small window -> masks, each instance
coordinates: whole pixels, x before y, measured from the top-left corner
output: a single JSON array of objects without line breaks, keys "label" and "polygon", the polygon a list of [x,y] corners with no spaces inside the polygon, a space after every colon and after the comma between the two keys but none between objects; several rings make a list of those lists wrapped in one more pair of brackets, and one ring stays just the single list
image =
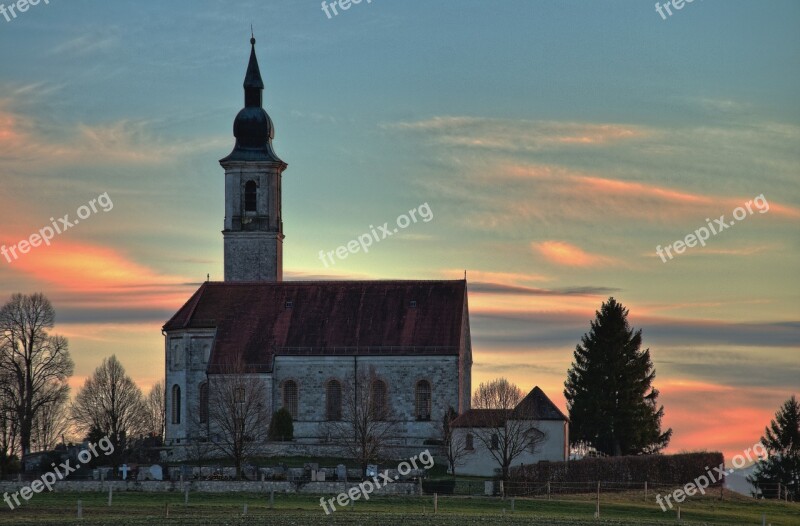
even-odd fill
[{"label": "small window", "polygon": [[245,399],[245,389],[241,387],[239,387],[234,389],[234,401],[237,403],[244,403]]},{"label": "small window", "polygon": [[298,410],[298,390],[297,383],[291,379],[284,382],[283,389],[283,407],[288,410],[294,420],[297,420]]},{"label": "small window", "polygon": [[385,419],[387,411],[387,388],[385,383],[381,380],[376,380],[372,382],[370,395],[370,410],[373,418],[377,420],[381,420]]},{"label": "small window", "polygon": [[337,421],[341,420],[342,414],[342,388],[340,382],[336,380],[330,380],[326,387],[326,419],[329,421]]},{"label": "small window", "polygon": [[204,383],[200,385],[199,396],[199,415],[200,423],[208,423],[209,398],[208,384]]},{"label": "small window", "polygon": [[172,402],[171,407],[172,411],[171,418],[173,424],[180,424],[181,420],[181,390],[179,385],[175,384],[172,389]]},{"label": "small window", "polygon": [[500,445],[499,444],[499,437],[496,433],[491,436],[491,449],[495,450],[499,449]]},{"label": "small window", "polygon": [[245,212],[257,212],[257,186],[255,181],[249,180],[245,185]]},{"label": "small window", "polygon": [[416,309],[417,307],[417,301],[415,300],[411,300],[409,306],[411,307],[409,308]]},{"label": "small window", "polygon": [[431,384],[426,380],[417,381],[415,392],[415,409],[416,419],[426,421],[431,419]]},{"label": "small window", "polygon": [[293,301],[291,300],[287,300],[285,303],[285,309],[292,309],[293,307]]},{"label": "small window", "polygon": [[474,450],[474,438],[472,434],[467,434],[465,438],[465,449],[468,450]]}]

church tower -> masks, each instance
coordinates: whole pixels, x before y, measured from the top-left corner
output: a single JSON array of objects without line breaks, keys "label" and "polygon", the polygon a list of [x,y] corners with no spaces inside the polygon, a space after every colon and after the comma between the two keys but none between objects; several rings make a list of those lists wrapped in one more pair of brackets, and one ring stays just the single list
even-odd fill
[{"label": "church tower", "polygon": [[244,83],[244,107],[235,118],[233,131],[236,141],[233,151],[226,157],[219,161],[225,172],[224,265],[224,278],[226,282],[256,281],[282,281],[282,254],[283,232],[281,202],[281,176],[287,165],[275,153],[272,146],[274,131],[272,120],[263,108],[262,101],[263,84],[255,51],[255,39],[251,38],[251,52]]}]

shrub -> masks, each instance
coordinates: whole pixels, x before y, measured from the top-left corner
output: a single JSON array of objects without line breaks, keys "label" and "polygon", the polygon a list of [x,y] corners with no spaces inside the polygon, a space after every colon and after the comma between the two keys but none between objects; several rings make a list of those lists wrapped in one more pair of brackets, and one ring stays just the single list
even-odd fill
[{"label": "shrub", "polygon": [[272,415],[269,428],[269,439],[275,441],[291,441],[293,438],[293,422],[291,414],[286,408],[281,408]]},{"label": "shrub", "polygon": [[454,492],[456,481],[452,479],[430,480],[424,479],[426,480],[422,480],[422,488],[425,493],[428,494],[436,493],[444,495],[452,495]]}]

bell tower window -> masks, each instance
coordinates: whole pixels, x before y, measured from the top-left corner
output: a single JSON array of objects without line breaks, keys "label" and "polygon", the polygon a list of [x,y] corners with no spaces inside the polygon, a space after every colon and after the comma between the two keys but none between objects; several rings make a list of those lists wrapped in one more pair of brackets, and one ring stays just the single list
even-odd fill
[{"label": "bell tower window", "polygon": [[257,212],[257,186],[255,181],[251,180],[245,184],[244,195],[244,204],[245,212]]}]

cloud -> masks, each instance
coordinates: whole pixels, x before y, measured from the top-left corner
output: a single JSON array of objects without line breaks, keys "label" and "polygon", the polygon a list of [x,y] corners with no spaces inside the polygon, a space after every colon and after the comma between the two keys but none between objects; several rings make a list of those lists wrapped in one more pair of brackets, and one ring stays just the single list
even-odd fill
[{"label": "cloud", "polygon": [[589,146],[601,146],[645,137],[649,135],[648,130],[642,127],[619,124],[605,124],[486,118],[458,116],[438,116],[426,120],[385,124],[383,128],[426,133],[432,137],[435,142],[449,146],[502,151],[538,151],[568,147]]},{"label": "cloud", "polygon": [[15,167],[22,173],[30,174],[31,168],[38,166],[89,165],[100,165],[108,163],[155,164],[172,161],[177,157],[212,149],[219,149],[229,144],[228,139],[214,138],[204,138],[171,142],[154,134],[154,123],[142,120],[138,121],[125,119],[109,123],[91,125],[82,123],[56,129],[39,121],[32,116],[8,109],[14,105],[13,99],[0,99],[0,166]]},{"label": "cloud", "polygon": [[[595,298],[578,296],[573,299],[581,301],[566,309],[562,300],[545,302],[533,308],[524,304],[510,308],[502,309],[492,305],[470,304],[474,339],[489,347],[497,346],[522,350],[544,346],[572,348],[589,329],[589,324],[600,304]],[[800,321],[767,321],[756,323],[734,323],[723,321],[656,317],[638,314],[642,309],[638,307],[632,309],[630,321],[632,326],[643,331],[644,345],[660,353],[662,349],[695,349],[711,346],[747,347],[754,358],[770,349],[797,349],[800,341]]]},{"label": "cloud", "polygon": [[468,291],[473,292],[489,294],[505,294],[520,295],[543,296],[607,296],[619,291],[621,289],[614,288],[590,286],[580,287],[571,287],[548,289],[481,282],[470,282]]},{"label": "cloud", "polygon": [[67,40],[49,50],[49,53],[53,55],[68,55],[71,57],[88,54],[98,51],[104,51],[112,48],[119,42],[118,29],[104,28],[102,33],[96,29]]},{"label": "cloud", "polygon": [[188,284],[186,279],[180,276],[165,275],[131,259],[124,253],[114,249],[87,243],[75,242],[65,239],[54,240],[52,246],[40,246],[10,262],[0,257],[0,277],[5,285],[0,292],[7,294],[24,290],[31,285],[44,292],[59,309],[59,320],[73,323],[110,322],[129,323],[139,321],[165,320],[164,314],[174,313],[200,284]]},{"label": "cloud", "polygon": [[590,267],[603,266],[615,264],[614,258],[589,253],[577,246],[563,241],[551,241],[535,242],[531,244],[533,250],[548,261],[555,264],[576,267]]}]

